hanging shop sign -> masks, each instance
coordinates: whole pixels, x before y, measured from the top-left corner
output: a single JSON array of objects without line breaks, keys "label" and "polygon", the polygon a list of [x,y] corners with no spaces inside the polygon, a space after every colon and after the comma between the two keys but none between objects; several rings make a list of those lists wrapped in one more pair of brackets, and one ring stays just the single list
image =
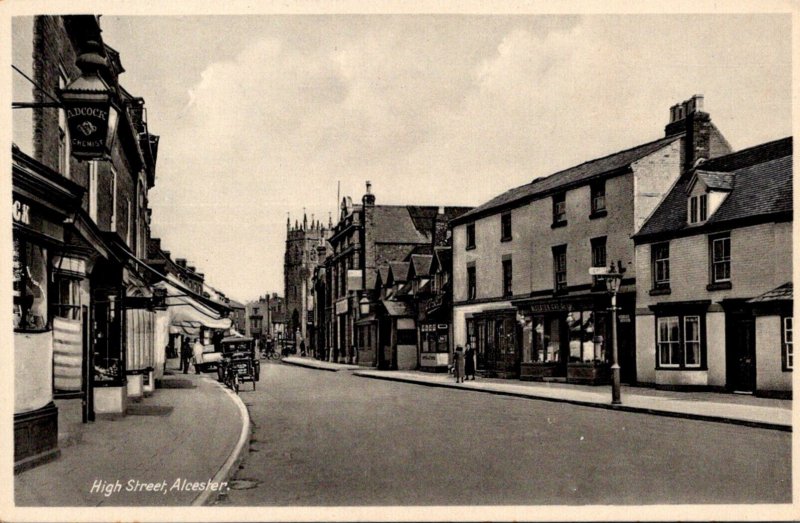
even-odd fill
[{"label": "hanging shop sign", "polygon": [[86,50],[76,59],[76,64],[83,73],[60,92],[61,102],[65,111],[70,138],[71,152],[72,156],[78,159],[96,159],[106,157],[110,152],[117,125],[118,113],[112,102],[113,90],[101,77],[99,70],[106,66],[105,58],[100,55],[100,45],[96,42],[86,42]]}]

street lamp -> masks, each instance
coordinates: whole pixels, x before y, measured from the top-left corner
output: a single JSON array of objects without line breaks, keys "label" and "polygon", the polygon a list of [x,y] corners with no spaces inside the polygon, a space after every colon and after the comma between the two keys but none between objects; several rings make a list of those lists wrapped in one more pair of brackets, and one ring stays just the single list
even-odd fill
[{"label": "street lamp", "polygon": [[611,293],[611,305],[610,310],[612,314],[612,364],[611,368],[612,374],[612,404],[621,404],[620,377],[620,367],[618,361],[617,320],[617,294],[620,287],[622,276],[625,271],[620,260],[615,268],[613,261],[608,272],[604,274],[604,278],[608,292]]},{"label": "street lamp", "polygon": [[360,299],[359,304],[359,310],[362,317],[368,315],[370,311],[370,303],[369,299],[365,296],[364,296]]}]

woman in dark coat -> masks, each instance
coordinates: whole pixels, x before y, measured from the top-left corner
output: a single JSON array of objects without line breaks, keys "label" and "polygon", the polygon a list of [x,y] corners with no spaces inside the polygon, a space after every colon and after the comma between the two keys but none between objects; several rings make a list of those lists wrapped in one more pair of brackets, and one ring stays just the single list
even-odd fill
[{"label": "woman in dark coat", "polygon": [[467,343],[465,354],[465,375],[467,380],[471,376],[473,381],[475,379],[475,362],[474,355],[475,357],[475,352],[471,345]]}]

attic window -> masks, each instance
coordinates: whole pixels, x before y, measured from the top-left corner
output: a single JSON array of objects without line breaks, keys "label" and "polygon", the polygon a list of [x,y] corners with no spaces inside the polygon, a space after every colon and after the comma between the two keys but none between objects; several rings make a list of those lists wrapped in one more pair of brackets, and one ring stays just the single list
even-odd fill
[{"label": "attic window", "polygon": [[701,195],[692,196],[689,198],[688,213],[688,222],[691,224],[705,222],[708,217],[708,194],[703,194]]}]

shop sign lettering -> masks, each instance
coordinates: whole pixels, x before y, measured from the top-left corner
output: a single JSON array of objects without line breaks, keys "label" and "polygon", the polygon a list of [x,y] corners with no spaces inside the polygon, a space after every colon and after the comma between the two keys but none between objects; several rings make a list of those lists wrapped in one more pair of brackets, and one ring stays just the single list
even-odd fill
[{"label": "shop sign lettering", "polygon": [[15,222],[18,222],[26,225],[30,225],[29,205],[20,202],[14,199],[12,209],[12,217]]},{"label": "shop sign lettering", "polygon": [[109,115],[110,109],[108,103],[95,105],[77,106],[67,108],[66,113],[70,136],[71,151],[74,156],[81,158],[94,158],[101,157],[105,152],[106,140],[109,128]]}]

